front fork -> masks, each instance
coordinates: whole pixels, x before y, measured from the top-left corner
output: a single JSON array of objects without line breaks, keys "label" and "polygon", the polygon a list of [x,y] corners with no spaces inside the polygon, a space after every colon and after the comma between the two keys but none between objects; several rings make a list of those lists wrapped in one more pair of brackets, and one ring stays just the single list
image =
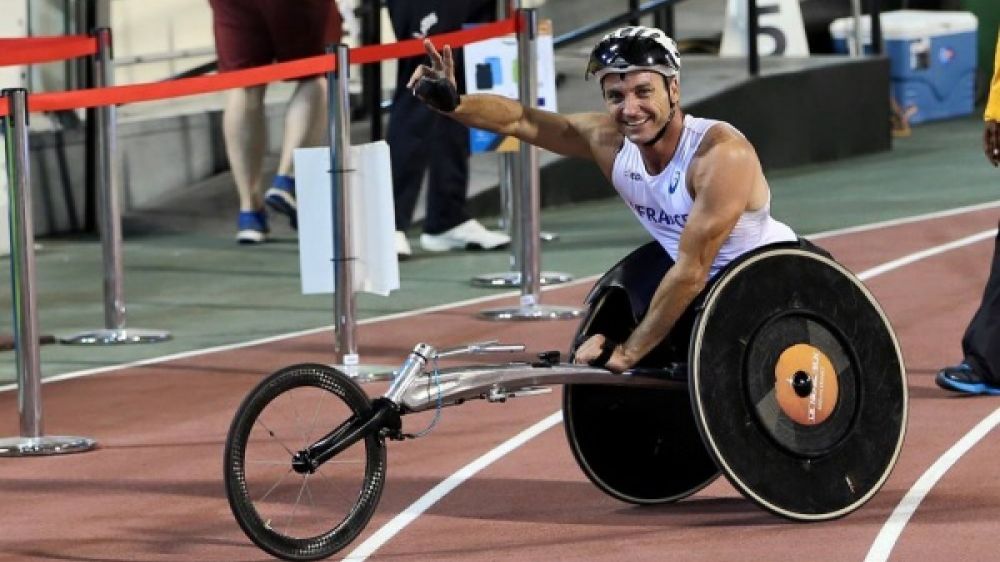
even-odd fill
[{"label": "front fork", "polygon": [[361,417],[354,415],[311,445],[294,454],[292,460],[292,469],[301,474],[313,473],[324,463],[357,442],[376,432],[384,432],[384,436],[394,439],[403,439],[399,401],[414,379],[422,373],[430,357],[434,357],[437,352],[432,346],[421,343],[416,345],[409,355],[384,396],[373,400],[371,411]]}]

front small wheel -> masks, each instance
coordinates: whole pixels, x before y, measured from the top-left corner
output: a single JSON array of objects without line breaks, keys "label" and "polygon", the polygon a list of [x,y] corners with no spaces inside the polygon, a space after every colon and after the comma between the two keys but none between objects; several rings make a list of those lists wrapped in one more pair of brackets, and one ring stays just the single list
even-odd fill
[{"label": "front small wheel", "polygon": [[224,459],[226,493],[231,509],[241,528],[255,544],[270,554],[288,560],[318,560],[329,556],[342,549],[359,535],[371,517],[380,498],[386,474],[386,452],[383,438],[376,433],[365,437],[309,473],[297,473],[292,466],[293,456],[348,419],[367,416],[371,409],[369,398],[355,381],[327,365],[303,364],[284,368],[266,378],[253,389],[238,408],[226,441]]}]

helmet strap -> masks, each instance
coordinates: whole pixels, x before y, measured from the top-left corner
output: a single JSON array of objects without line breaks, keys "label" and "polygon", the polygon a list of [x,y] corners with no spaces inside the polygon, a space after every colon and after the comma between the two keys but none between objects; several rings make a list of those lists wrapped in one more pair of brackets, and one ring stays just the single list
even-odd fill
[{"label": "helmet strap", "polygon": [[643,143],[643,146],[648,147],[655,145],[658,141],[662,139],[674,117],[677,103],[672,98],[670,94],[669,84],[667,89],[668,101],[670,105],[670,111],[665,124],[653,138],[645,143]]}]

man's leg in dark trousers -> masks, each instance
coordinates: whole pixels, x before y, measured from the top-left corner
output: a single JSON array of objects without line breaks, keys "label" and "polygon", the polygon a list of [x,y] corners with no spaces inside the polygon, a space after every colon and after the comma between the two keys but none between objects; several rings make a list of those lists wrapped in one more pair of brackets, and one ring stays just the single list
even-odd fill
[{"label": "man's leg in dark trousers", "polygon": [[429,234],[439,234],[463,223],[470,218],[466,210],[466,202],[469,174],[469,133],[467,128],[449,117],[435,114],[435,123],[427,144],[430,148],[427,207],[424,231]]},{"label": "man's leg in dark trousers", "polygon": [[969,325],[962,341],[963,352],[967,363],[978,373],[993,384],[1000,385],[1000,234],[995,242],[991,271],[980,306]]},{"label": "man's leg in dark trousers", "polygon": [[390,155],[392,170],[396,229],[404,231],[410,227],[429,158],[439,158],[430,150],[429,142],[435,133],[431,129],[438,116],[420,101],[407,91],[395,95],[390,114],[387,142],[390,147]]}]

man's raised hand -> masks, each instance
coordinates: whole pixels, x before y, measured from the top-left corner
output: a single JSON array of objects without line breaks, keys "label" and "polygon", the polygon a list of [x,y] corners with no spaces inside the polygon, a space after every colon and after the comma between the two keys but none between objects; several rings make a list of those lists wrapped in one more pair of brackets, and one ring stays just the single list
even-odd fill
[{"label": "man's raised hand", "polygon": [[419,98],[430,107],[443,112],[451,112],[457,107],[460,101],[457,89],[454,68],[454,60],[451,48],[447,44],[443,49],[443,55],[437,51],[429,39],[424,39],[424,46],[432,66],[420,65],[414,72],[406,86]]}]

